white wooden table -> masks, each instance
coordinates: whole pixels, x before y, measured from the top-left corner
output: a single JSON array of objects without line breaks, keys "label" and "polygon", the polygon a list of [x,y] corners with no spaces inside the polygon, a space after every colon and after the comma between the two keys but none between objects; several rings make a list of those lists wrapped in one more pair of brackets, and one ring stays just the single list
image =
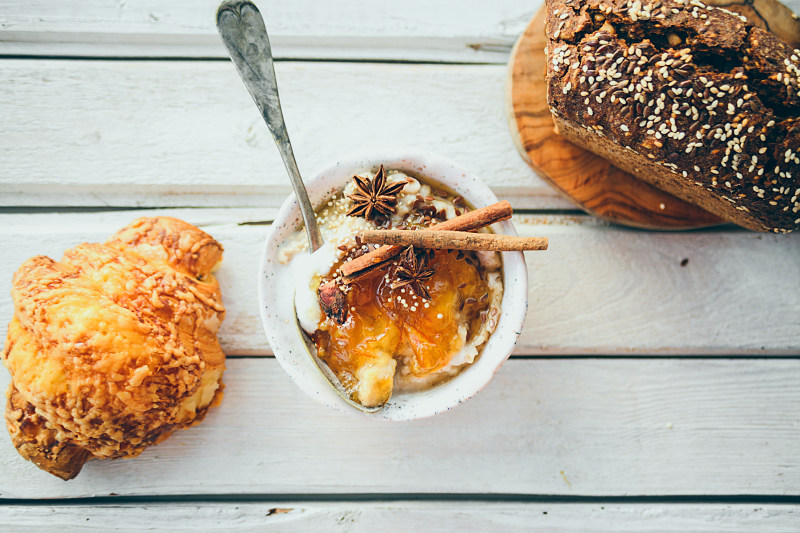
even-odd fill
[{"label": "white wooden table", "polygon": [[778,236],[751,233],[731,227],[684,233],[645,232],[607,225],[578,212],[528,168],[512,146],[504,115],[505,63],[512,45],[538,7],[537,0],[367,2],[307,0],[260,1],[272,38],[285,113],[301,170],[307,175],[343,155],[378,146],[406,146],[440,153],[475,171],[518,211],[514,221],[521,234],[550,237],[550,251],[529,254],[530,310],[516,353],[480,395],[450,413],[411,423],[371,423],[326,409],[304,395],[281,370],[262,334],[255,295],[257,258],[271,219],[290,188],[273,142],[218,39],[213,24],[217,0],[59,1],[1,2],[0,7],[0,324],[11,318],[10,277],[22,260],[39,253],[56,257],[78,242],[103,240],[117,228],[142,214],[171,214],[200,226],[225,244],[225,259],[219,275],[228,314],[220,335],[229,358],[224,402],[198,427],[182,431],[133,460],[90,462],[76,480],[64,483],[19,458],[5,431],[0,431],[0,532],[168,529],[178,531],[800,531],[800,235]]}]

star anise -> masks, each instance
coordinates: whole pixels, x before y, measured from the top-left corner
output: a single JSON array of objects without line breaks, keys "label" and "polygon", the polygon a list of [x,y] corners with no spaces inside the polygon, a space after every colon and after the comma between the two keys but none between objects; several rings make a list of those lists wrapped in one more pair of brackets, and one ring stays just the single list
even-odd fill
[{"label": "star anise", "polygon": [[408,286],[410,290],[423,299],[430,299],[430,295],[425,286],[425,282],[431,278],[436,270],[427,268],[428,264],[429,254],[423,249],[419,255],[411,245],[402,252],[400,259],[400,263],[395,272],[396,280],[391,284],[392,289]]},{"label": "star anise", "polygon": [[363,216],[368,220],[373,220],[377,216],[388,217],[396,211],[397,194],[406,184],[405,180],[388,185],[386,183],[386,172],[382,164],[378,171],[370,181],[357,175],[352,176],[356,183],[357,191],[353,194],[348,196],[353,202],[353,207],[348,211],[347,216]]}]

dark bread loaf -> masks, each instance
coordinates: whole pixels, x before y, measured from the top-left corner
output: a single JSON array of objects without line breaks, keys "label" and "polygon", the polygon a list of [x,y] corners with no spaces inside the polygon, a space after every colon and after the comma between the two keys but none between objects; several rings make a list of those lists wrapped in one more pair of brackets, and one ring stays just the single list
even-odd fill
[{"label": "dark bread loaf", "polygon": [[724,9],[709,7],[697,0],[547,0],[547,65],[548,101],[558,132],[569,140],[612,161],[617,166],[658,187],[734,223],[753,230],[783,233],[800,228],[800,54],[772,34],[751,25],[745,18]]}]

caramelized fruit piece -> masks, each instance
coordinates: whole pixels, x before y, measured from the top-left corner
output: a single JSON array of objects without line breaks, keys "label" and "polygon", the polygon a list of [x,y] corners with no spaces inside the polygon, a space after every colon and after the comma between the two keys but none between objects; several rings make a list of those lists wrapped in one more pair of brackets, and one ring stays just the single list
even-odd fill
[{"label": "caramelized fruit piece", "polygon": [[488,287],[477,268],[458,252],[441,250],[435,253],[429,264],[436,272],[425,284],[432,299],[423,301],[408,288],[391,289],[394,269],[390,268],[364,277],[352,283],[347,294],[348,316],[342,325],[326,317],[314,337],[320,359],[324,360],[357,402],[370,407],[383,405],[390,397],[398,358],[403,358],[412,374],[420,378],[444,368],[462,347],[465,335],[472,331],[482,312],[488,308]]}]

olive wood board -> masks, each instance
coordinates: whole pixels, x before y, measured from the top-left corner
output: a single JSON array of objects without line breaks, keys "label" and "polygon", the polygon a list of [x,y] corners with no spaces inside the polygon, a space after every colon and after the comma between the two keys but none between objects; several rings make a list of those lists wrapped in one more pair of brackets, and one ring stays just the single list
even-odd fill
[{"label": "olive wood board", "polygon": [[[533,18],[513,49],[509,63],[506,107],[511,135],[520,154],[537,173],[577,205],[592,215],[617,223],[647,229],[679,230],[708,227],[724,223],[720,218],[654,187],[619,169],[606,160],[569,142],[557,133],[547,104],[545,75],[546,67],[545,50],[546,42],[545,31],[546,9],[543,5]],[[762,27],[768,28],[796,47],[800,41],[800,22],[790,10],[774,0],[749,0],[745,3],[727,2],[708,2],[741,12]]]}]

